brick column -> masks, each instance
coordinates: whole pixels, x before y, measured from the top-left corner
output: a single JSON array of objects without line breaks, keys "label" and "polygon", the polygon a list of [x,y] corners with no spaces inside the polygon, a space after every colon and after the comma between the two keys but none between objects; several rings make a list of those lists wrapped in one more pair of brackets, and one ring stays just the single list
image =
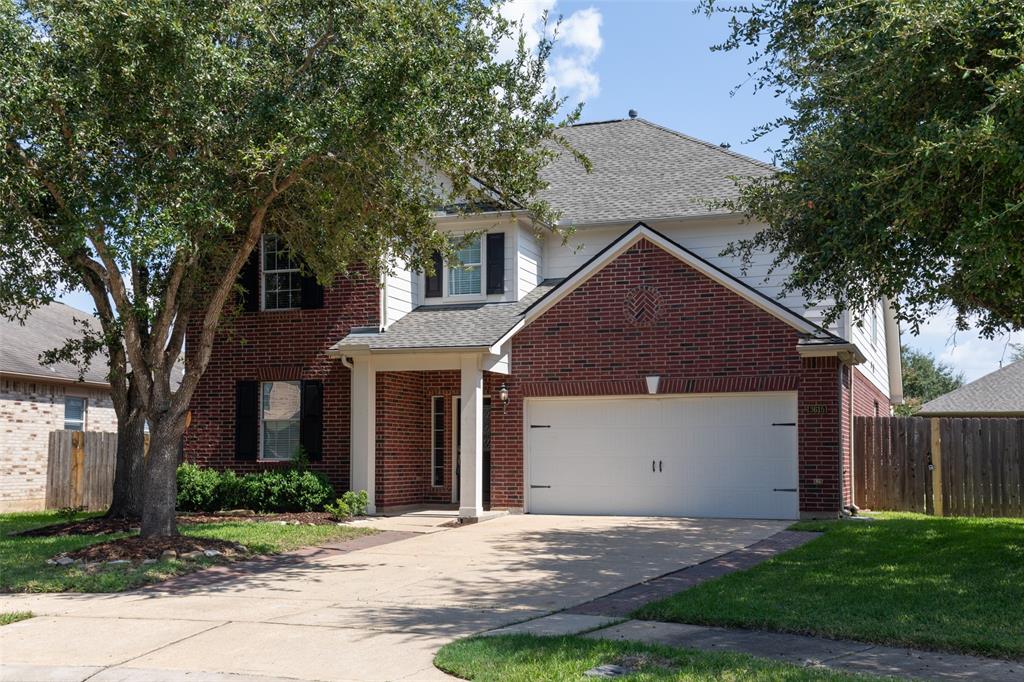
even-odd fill
[{"label": "brick column", "polygon": [[804,357],[801,362],[801,373],[798,394],[798,444],[799,508],[802,517],[836,517],[841,510],[844,484],[841,475],[843,456],[842,412],[841,363],[836,357]]}]

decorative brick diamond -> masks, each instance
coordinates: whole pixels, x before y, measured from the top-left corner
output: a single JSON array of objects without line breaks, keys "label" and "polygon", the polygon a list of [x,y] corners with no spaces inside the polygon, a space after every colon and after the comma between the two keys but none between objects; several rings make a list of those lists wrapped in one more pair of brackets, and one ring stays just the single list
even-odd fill
[{"label": "decorative brick diamond", "polygon": [[648,328],[656,322],[660,314],[662,295],[658,289],[647,285],[641,285],[630,290],[626,295],[624,302],[624,314],[629,323],[638,328]]}]

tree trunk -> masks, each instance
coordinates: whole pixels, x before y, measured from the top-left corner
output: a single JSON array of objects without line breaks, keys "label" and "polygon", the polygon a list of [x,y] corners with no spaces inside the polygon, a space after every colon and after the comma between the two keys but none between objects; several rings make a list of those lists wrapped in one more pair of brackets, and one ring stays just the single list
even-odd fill
[{"label": "tree trunk", "polygon": [[107,518],[139,519],[142,515],[145,439],[145,416],[141,409],[136,409],[124,420],[119,421],[117,431],[118,435],[112,503],[106,515]]},{"label": "tree trunk", "polygon": [[142,398],[132,374],[128,378],[129,387],[127,397],[118,414],[118,435],[112,503],[106,515],[107,518],[126,518],[137,519],[142,517],[145,440],[145,412],[142,405]]},{"label": "tree trunk", "polygon": [[140,535],[144,537],[174,536],[178,534],[176,519],[176,471],[178,464],[181,438],[185,427],[185,413],[177,414],[167,413],[155,420],[151,418],[150,444],[145,462],[144,487],[144,503]]}]

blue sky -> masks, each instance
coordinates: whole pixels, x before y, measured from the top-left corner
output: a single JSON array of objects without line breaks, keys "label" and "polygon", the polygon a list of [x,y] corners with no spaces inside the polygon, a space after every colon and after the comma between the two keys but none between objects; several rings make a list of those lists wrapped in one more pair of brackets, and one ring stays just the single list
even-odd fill
[{"label": "blue sky", "polygon": [[[731,94],[748,77],[747,53],[713,52],[708,48],[726,36],[725,17],[708,18],[692,14],[694,3],[681,0],[639,1],[512,0],[504,11],[509,18],[523,19],[529,31],[540,31],[540,15],[546,9],[563,20],[559,45],[553,56],[551,75],[553,84],[573,102],[585,101],[583,120],[590,121],[624,118],[631,107],[652,122],[716,143],[730,142],[733,150],[770,162],[772,145],[779,143],[779,134],[747,144],[753,128],[784,113],[786,104],[768,92],[754,93],[749,83]],[[926,351],[964,372],[968,381],[997,369],[1001,358],[1009,358],[1008,341],[1024,342],[1024,333],[986,341],[973,332],[954,333],[951,314],[933,318],[916,337],[904,331],[903,342]],[[63,299],[76,307],[92,310],[91,302],[84,293],[72,292]]]}]

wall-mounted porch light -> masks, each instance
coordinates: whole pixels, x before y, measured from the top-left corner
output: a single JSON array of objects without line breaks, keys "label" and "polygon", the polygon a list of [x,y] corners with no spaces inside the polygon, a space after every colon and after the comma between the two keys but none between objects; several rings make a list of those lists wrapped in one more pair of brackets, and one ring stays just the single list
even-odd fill
[{"label": "wall-mounted porch light", "polygon": [[654,395],[658,393],[658,391],[660,380],[660,376],[656,375],[645,376],[648,394]]},{"label": "wall-mounted porch light", "polygon": [[507,407],[509,402],[509,391],[507,385],[503,382],[500,386],[498,390],[498,396],[503,406],[503,412],[507,411]]}]

